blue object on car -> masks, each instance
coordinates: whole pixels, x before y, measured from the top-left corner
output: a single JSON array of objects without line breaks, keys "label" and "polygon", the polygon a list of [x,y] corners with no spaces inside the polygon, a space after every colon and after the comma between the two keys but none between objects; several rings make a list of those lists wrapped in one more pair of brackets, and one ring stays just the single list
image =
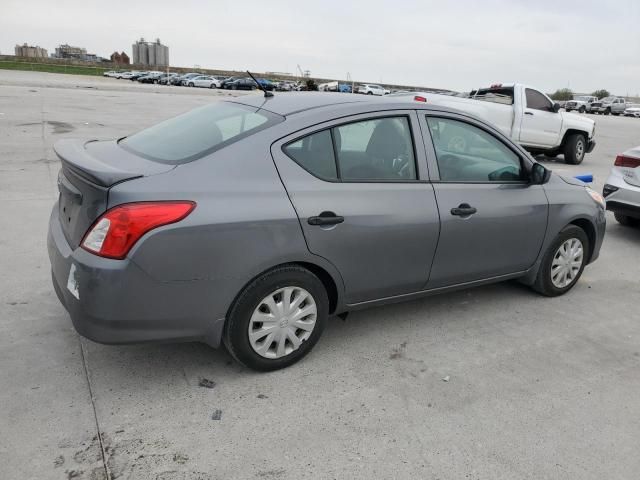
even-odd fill
[{"label": "blue object on car", "polygon": [[593,174],[584,174],[580,175],[576,175],[575,178],[582,181],[586,183],[592,183],[593,181]]}]

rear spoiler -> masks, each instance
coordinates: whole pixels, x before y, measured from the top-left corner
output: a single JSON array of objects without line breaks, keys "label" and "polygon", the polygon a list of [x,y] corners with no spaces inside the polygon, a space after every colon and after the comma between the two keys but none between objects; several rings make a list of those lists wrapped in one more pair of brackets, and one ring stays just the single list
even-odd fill
[{"label": "rear spoiler", "polygon": [[151,161],[136,155],[120,147],[116,141],[102,141],[92,140],[88,142],[71,139],[64,139],[57,142],[54,146],[54,151],[62,162],[64,168],[68,169],[81,178],[99,187],[109,187],[123,181],[166,172],[176,166]]}]

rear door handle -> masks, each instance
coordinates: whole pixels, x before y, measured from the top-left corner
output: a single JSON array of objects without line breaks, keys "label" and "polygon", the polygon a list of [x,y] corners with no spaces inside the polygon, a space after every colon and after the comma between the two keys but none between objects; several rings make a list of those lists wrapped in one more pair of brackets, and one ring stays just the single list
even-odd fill
[{"label": "rear door handle", "polygon": [[458,207],[454,208],[451,209],[451,214],[455,216],[465,217],[468,216],[475,214],[477,211],[477,209],[473,207],[466,203],[461,203]]},{"label": "rear door handle", "polygon": [[339,224],[344,222],[344,217],[336,215],[334,212],[324,211],[318,216],[313,216],[308,218],[308,224],[316,226],[326,226]]},{"label": "rear door handle", "polygon": [[524,114],[527,115],[532,115],[533,117],[534,113],[529,111],[525,111]]}]

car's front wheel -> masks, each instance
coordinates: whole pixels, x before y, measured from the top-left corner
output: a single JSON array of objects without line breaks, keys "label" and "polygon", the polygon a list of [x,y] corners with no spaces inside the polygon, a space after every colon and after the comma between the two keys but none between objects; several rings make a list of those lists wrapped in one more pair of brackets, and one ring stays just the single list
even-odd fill
[{"label": "car's front wheel", "polygon": [[584,231],[579,226],[569,225],[562,230],[546,252],[542,260],[533,288],[538,292],[546,296],[558,296],[567,292],[575,285],[582,274],[588,260],[589,240]]},{"label": "car's front wheel", "polygon": [[249,368],[260,371],[271,371],[286,367],[296,362],[309,353],[320,337],[327,321],[329,305],[326,289],[320,280],[309,271],[294,264],[277,268],[267,272],[251,282],[239,295],[229,313],[225,327],[223,339],[230,354],[240,363]]}]

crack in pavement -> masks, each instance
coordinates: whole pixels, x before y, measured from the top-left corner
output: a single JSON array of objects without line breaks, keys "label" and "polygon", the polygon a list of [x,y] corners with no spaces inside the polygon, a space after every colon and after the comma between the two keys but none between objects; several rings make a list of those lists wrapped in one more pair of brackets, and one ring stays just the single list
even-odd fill
[{"label": "crack in pavement", "polygon": [[103,443],[102,434],[99,425],[91,381],[90,379],[88,363],[82,338],[78,335],[84,372],[88,387],[94,418],[100,450],[106,480],[111,480],[112,478],[108,465],[107,465],[105,448]]}]

